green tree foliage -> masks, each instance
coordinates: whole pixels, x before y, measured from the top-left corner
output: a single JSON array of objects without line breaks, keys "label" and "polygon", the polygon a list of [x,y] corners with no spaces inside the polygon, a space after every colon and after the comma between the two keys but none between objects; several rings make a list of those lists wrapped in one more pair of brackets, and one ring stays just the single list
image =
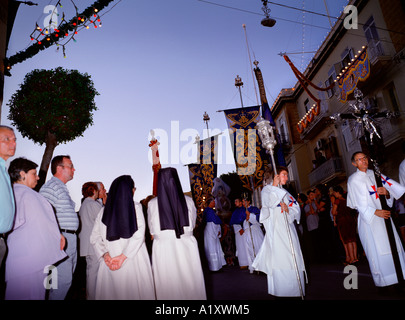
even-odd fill
[{"label": "green tree foliage", "polygon": [[55,147],[59,144],[71,141],[78,137],[83,136],[83,132],[93,123],[93,111],[97,110],[94,99],[98,94],[88,73],[82,74],[75,70],[65,70],[60,67],[52,70],[36,69],[26,75],[20,87],[12,96],[8,104],[9,108],[8,118],[24,138],[26,137],[41,145],[45,144],[46,146],[39,173],[40,179],[37,186],[38,190],[45,181],[47,172],[52,158]]}]

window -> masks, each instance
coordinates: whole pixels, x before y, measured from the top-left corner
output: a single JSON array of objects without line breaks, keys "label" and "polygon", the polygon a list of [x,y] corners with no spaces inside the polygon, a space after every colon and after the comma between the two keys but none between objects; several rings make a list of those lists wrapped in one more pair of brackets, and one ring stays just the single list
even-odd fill
[{"label": "window", "polygon": [[305,113],[305,114],[310,110],[309,101],[309,99],[307,99],[304,101]]},{"label": "window", "polygon": [[341,55],[342,60],[341,61],[342,67],[345,68],[350,63],[353,58],[354,60],[354,56],[353,49],[351,48],[346,48]]},{"label": "window", "polygon": [[[329,70],[328,74],[328,78],[325,82],[325,87],[329,87],[334,81],[336,79],[336,75],[335,66],[334,66]],[[336,90],[336,86],[335,85],[332,89],[328,90],[327,91],[328,98],[330,98],[335,94]]]},{"label": "window", "polygon": [[364,25],[363,28],[367,41],[368,46],[370,50],[372,56],[379,56],[384,55],[384,54],[380,41],[375,22],[373,17],[372,15]]},{"label": "window", "polygon": [[377,30],[373,16],[372,15],[364,25],[363,28],[367,41],[368,42],[370,42],[372,40],[379,41],[379,38]]},{"label": "window", "polygon": [[386,104],[387,105],[391,106],[391,109],[396,112],[399,112],[399,105],[397,96],[396,89],[393,82],[392,82],[384,89],[384,93]]}]

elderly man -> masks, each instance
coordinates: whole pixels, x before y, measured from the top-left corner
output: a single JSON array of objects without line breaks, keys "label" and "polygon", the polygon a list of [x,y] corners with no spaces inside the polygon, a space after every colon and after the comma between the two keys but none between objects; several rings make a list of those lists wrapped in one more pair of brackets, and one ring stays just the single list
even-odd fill
[{"label": "elderly man", "polygon": [[75,204],[72,200],[65,183],[73,179],[75,170],[69,155],[60,155],[53,158],[51,164],[51,170],[53,177],[44,184],[39,191],[51,204],[54,208],[61,232],[66,239],[67,244],[65,250],[69,257],[57,265],[57,285],[52,285],[49,295],[49,300],[61,300],[65,299],[67,293],[72,283],[73,274],[77,263],[77,236],[76,232],[79,226],[79,218],[75,210]]},{"label": "elderly man", "polygon": [[[368,260],[375,285],[378,287],[386,287],[398,283],[389,241],[385,225],[384,219],[391,219],[391,211],[382,209],[379,197],[383,194],[386,198],[388,207],[392,207],[393,202],[393,198],[398,199],[405,191],[405,187],[383,175],[380,176],[383,182],[383,187],[377,187],[376,180],[373,171],[368,168],[369,161],[367,155],[361,152],[355,152],[351,159],[352,163],[358,170],[349,177],[347,185],[348,190],[347,205],[359,212],[358,221],[358,228],[359,236]],[[403,274],[405,274],[405,253],[402,247],[400,239],[391,220]]]},{"label": "elderly man", "polygon": [[6,249],[5,234],[11,230],[13,223],[15,212],[15,205],[13,193],[9,175],[5,166],[7,159],[15,155],[16,147],[16,138],[13,129],[4,125],[0,125],[0,267],[1,265],[6,253]]}]

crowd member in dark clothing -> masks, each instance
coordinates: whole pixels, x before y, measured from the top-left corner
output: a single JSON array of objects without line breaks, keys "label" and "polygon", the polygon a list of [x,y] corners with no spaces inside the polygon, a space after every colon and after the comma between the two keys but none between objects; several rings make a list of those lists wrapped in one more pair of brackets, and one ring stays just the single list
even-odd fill
[{"label": "crowd member in dark clothing", "polygon": [[356,229],[357,225],[356,220],[351,208],[347,207],[346,203],[345,194],[341,186],[334,186],[333,191],[335,198],[336,198],[332,209],[332,213],[334,218],[335,224],[338,228],[339,234],[345,250],[346,256],[345,264],[352,264],[358,261],[357,256],[357,246]]},{"label": "crowd member in dark clothing", "polygon": [[317,207],[319,219],[319,225],[318,229],[319,237],[320,242],[319,243],[321,254],[322,262],[330,262],[338,259],[337,252],[336,244],[334,240],[334,234],[333,223],[331,213],[331,203],[329,195],[325,186],[321,184],[318,184],[315,189],[316,196],[316,200],[315,202]]}]

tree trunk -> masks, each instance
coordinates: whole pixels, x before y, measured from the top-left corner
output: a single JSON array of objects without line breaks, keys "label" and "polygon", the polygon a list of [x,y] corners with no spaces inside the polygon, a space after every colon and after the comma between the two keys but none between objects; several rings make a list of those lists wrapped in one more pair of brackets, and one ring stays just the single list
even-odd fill
[{"label": "tree trunk", "polygon": [[48,133],[45,142],[46,142],[46,146],[40,167],[39,174],[39,179],[36,187],[35,188],[36,191],[40,191],[39,190],[45,182],[46,180],[47,173],[52,159],[54,150],[56,147],[58,143],[57,142],[56,135],[48,131]]}]

